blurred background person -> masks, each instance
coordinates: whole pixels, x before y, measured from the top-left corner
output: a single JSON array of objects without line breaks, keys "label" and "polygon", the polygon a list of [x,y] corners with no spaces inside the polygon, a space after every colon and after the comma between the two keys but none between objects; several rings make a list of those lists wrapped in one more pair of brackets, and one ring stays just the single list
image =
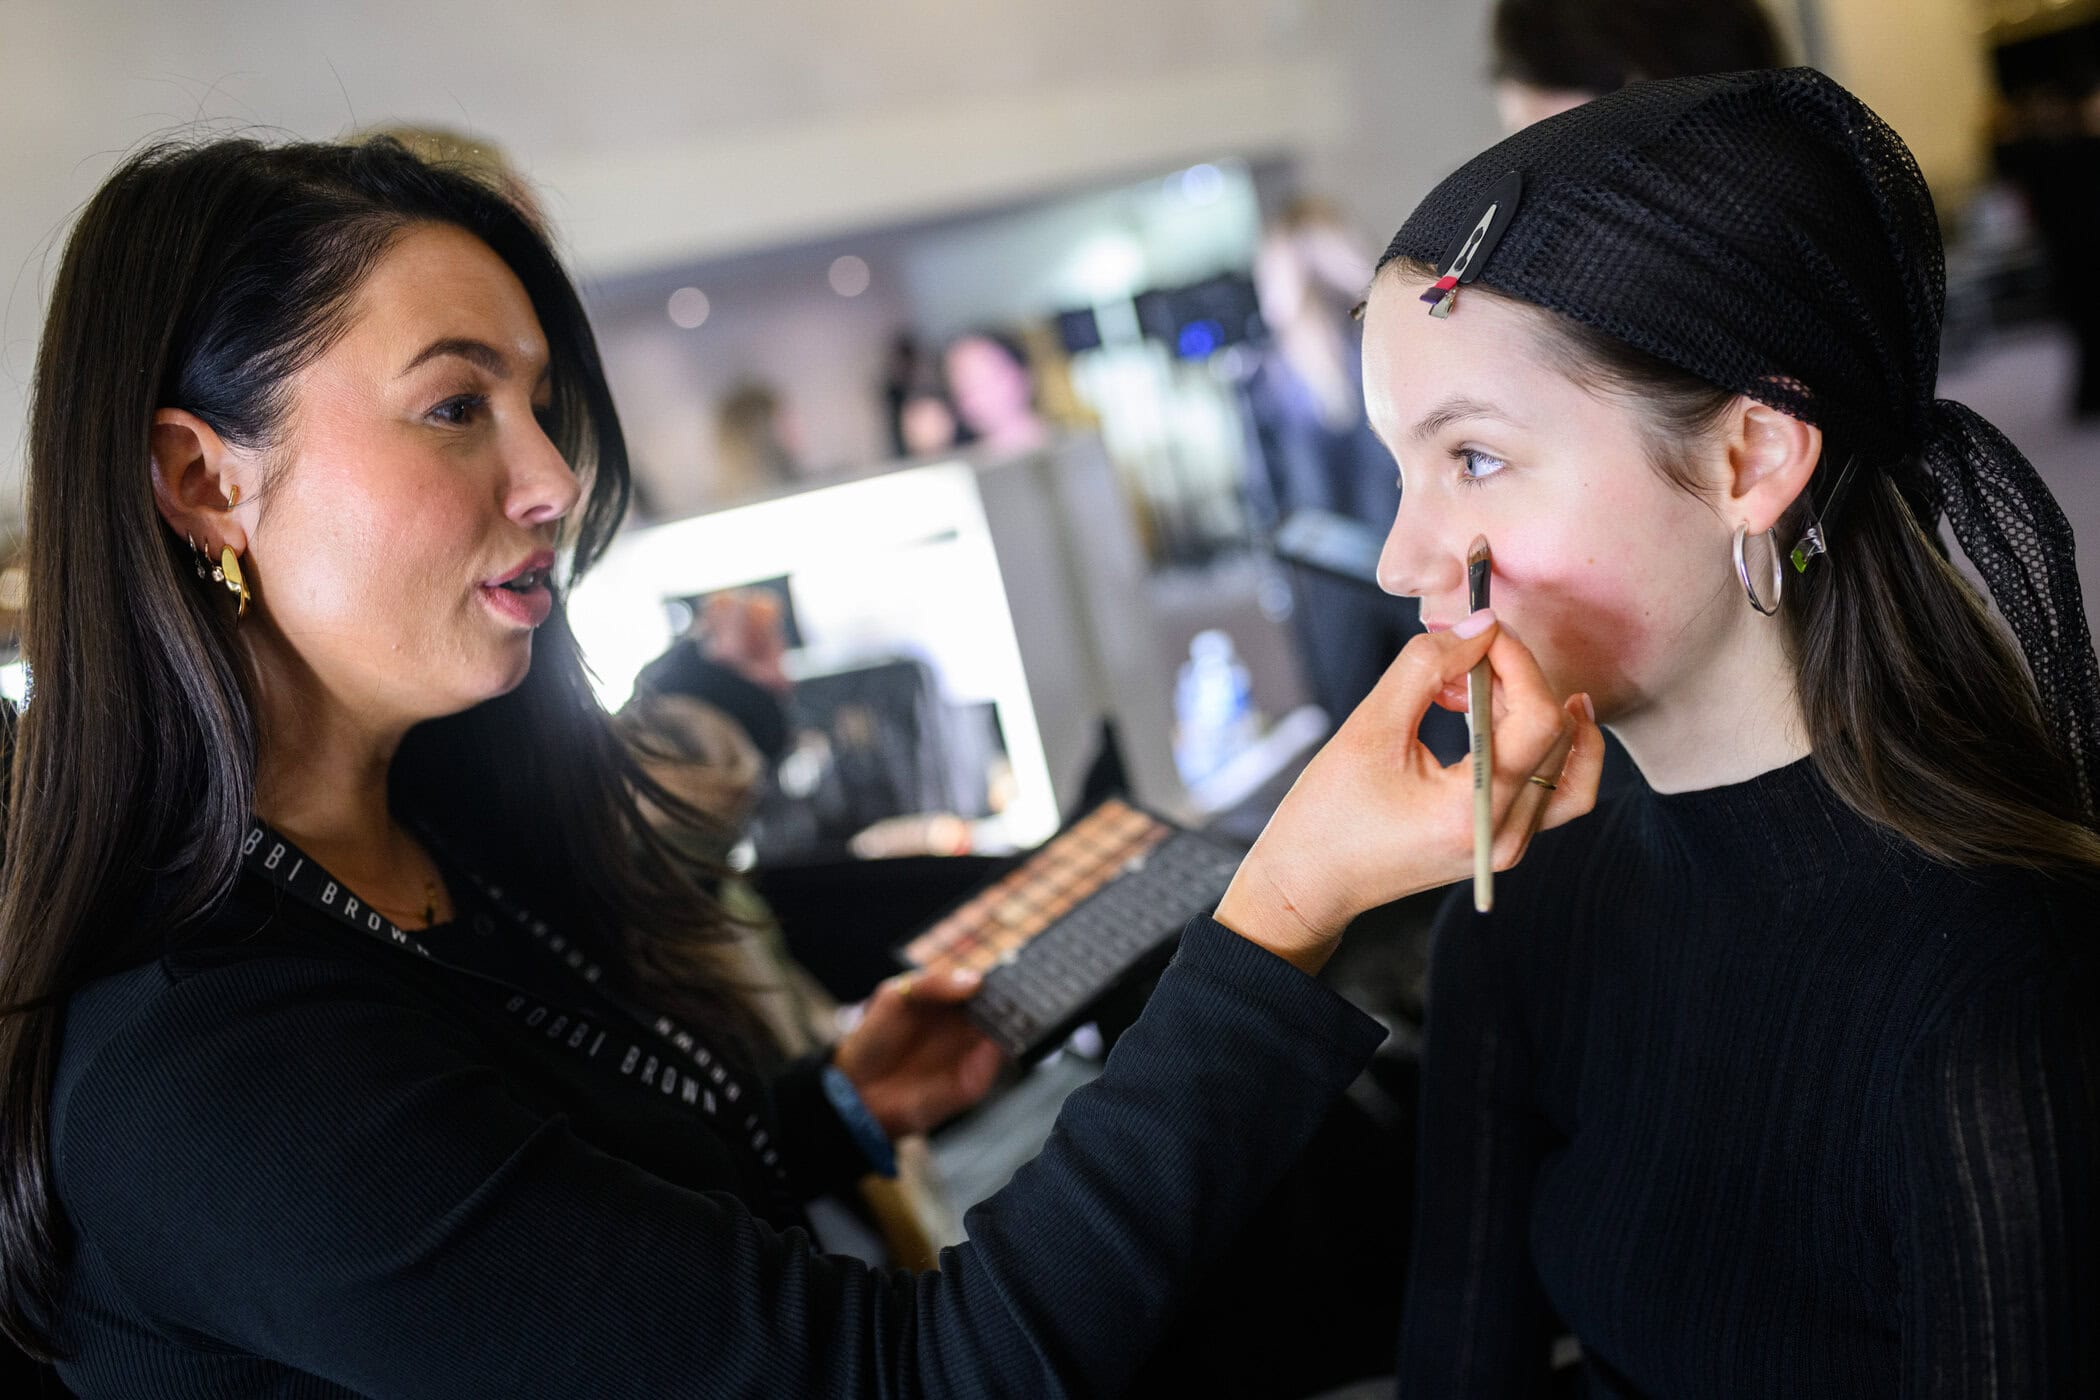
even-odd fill
[{"label": "blurred background person", "polygon": [[1636,81],[1773,67],[1783,63],[1781,40],[1761,0],[1497,0],[1492,18],[1492,67],[1497,107],[1506,130],[1513,131]]},{"label": "blurred background person", "polygon": [[353,135],[352,140],[390,139],[400,144],[425,163],[455,169],[491,188],[537,226],[546,227],[546,212],[539,195],[502,146],[486,136],[448,127],[416,123],[380,123]]},{"label": "blurred background person", "polygon": [[2077,364],[2066,409],[2075,421],[2100,419],[2100,212],[2100,23],[2090,23],[1999,49],[1996,66],[2004,95],[1997,160],[1999,168],[2020,192],[2045,256],[2055,312],[2072,334]]},{"label": "blurred background person", "polygon": [[1035,377],[1026,351],[1020,342],[1000,331],[978,330],[954,339],[943,354],[947,381],[959,419],[973,441],[995,455],[1005,455],[1039,449],[1049,438],[1049,429],[1037,410]]},{"label": "blurred background person", "polygon": [[770,384],[754,380],[740,383],[717,405],[715,427],[715,471],[710,486],[715,499],[725,504],[774,493],[794,483],[801,474],[800,430],[780,391]]},{"label": "blurred background person", "polygon": [[1256,391],[1274,435],[1269,468],[1279,517],[1304,508],[1330,511],[1384,527],[1398,499],[1389,457],[1368,429],[1363,412],[1359,333],[1351,314],[1369,284],[1373,257],[1330,201],[1303,195],[1294,197],[1264,233],[1253,273],[1261,316],[1272,340]]},{"label": "blurred background person", "polygon": [[894,340],[885,367],[882,395],[887,416],[892,455],[902,458],[932,456],[955,446],[960,428],[946,390],[939,358],[926,352],[915,333],[903,331]]},{"label": "blurred background person", "polygon": [[[1391,456],[1373,435],[1363,412],[1360,329],[1353,314],[1371,280],[1372,254],[1330,201],[1302,193],[1291,198],[1264,230],[1252,274],[1267,341],[1247,392],[1260,440],[1251,492],[1257,527],[1281,538],[1284,551],[1309,534],[1362,540],[1359,553],[1369,561],[1398,504],[1399,490]],[[1370,690],[1390,660],[1418,626],[1412,604],[1384,596],[1369,578],[1345,579],[1317,569],[1296,568],[1290,575],[1293,586],[1292,626],[1311,695],[1329,717],[1345,714]],[[1456,754],[1461,739],[1440,715],[1425,730],[1433,747]]]},{"label": "blurred background person", "polygon": [[[786,704],[794,689],[783,665],[786,648],[779,601],[763,589],[717,594],[696,611],[690,631],[645,670],[635,694],[615,718],[646,772],[669,792],[715,820],[711,831],[678,823],[650,804],[643,808],[665,840],[678,843],[699,868],[720,872],[712,888],[738,935],[728,944],[740,995],[787,1058],[818,1052],[838,1041],[843,1025],[839,1000],[793,958],[770,905],[738,866],[734,851],[788,739]],[[923,1135],[897,1139],[895,1176],[865,1175],[849,1193],[811,1203],[810,1213],[833,1250],[912,1268],[934,1267],[935,1243],[958,1236],[959,1223],[935,1176]]]},{"label": "blurred background person", "polygon": [[919,392],[907,397],[899,410],[897,428],[900,455],[907,457],[922,457],[935,455],[953,448],[959,440],[959,428],[953,408],[944,394],[933,392]]}]

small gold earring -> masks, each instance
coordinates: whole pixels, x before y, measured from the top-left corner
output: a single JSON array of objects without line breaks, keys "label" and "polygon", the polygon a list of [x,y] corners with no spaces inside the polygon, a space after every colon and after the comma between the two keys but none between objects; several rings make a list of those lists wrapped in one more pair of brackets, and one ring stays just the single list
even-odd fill
[{"label": "small gold earring", "polygon": [[222,549],[219,566],[211,571],[212,579],[223,583],[227,589],[238,595],[237,620],[243,617],[251,596],[235,553],[228,545]]},{"label": "small gold earring", "polygon": [[[211,570],[210,577],[238,595],[237,619],[244,617],[251,595],[234,550],[230,545],[222,548],[219,565]],[[238,505],[240,494],[238,484],[229,487],[226,509],[230,511]],[[203,576],[204,571],[200,561],[199,576]]]}]

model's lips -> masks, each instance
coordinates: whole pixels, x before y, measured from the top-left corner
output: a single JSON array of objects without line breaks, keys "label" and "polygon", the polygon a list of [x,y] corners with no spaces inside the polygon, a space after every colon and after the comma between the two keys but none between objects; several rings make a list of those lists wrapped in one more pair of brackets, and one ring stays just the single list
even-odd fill
[{"label": "model's lips", "polygon": [[553,602],[551,589],[543,582],[521,590],[508,585],[496,586],[482,585],[478,591],[483,600],[505,621],[530,629],[542,625],[551,613]]},{"label": "model's lips", "polygon": [[478,585],[480,594],[496,613],[510,623],[528,628],[538,628],[551,613],[553,602],[550,582],[556,557],[551,550],[540,550],[529,556],[501,577]]},{"label": "model's lips", "polygon": [[524,591],[544,583],[557,561],[553,550],[543,549],[529,555],[507,572],[482,583],[484,588],[503,587],[517,588]]}]

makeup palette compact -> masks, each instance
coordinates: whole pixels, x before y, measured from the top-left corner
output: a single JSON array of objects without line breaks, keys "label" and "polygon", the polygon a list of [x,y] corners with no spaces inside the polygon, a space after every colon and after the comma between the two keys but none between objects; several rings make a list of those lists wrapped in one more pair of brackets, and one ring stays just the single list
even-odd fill
[{"label": "makeup palette compact", "polygon": [[982,972],[985,981],[966,1008],[974,1022],[1008,1053],[1025,1060],[1055,1047],[1106,994],[1164,964],[1187,920],[1216,906],[1239,864],[1239,853],[1115,798],[1096,807],[1012,870],[966,900],[898,951],[906,965],[926,973],[963,968]]}]

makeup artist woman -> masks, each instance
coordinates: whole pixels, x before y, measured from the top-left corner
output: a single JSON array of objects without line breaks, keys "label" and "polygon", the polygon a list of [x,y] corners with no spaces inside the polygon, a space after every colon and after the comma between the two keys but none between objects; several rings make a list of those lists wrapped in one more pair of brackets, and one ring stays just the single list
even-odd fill
[{"label": "makeup artist woman", "polygon": [[0,1006],[22,1008],[0,1020],[0,1228],[6,1328],[85,1396],[1110,1396],[1128,1380],[1183,1290],[1234,1235],[1382,1036],[1311,977],[1353,913],[1468,870],[1466,774],[1443,772],[1412,735],[1433,694],[1485,656],[1503,679],[1496,796],[1503,863],[1592,800],[1602,735],[1548,695],[1526,652],[1494,625],[1417,641],[1307,772],[1211,919],[1196,919],[1148,1009],[1094,1085],[1073,1097],[1046,1152],[968,1220],[970,1241],[918,1276],[818,1254],[800,1225],[800,1200],[868,1170],[889,1134],[924,1127],[981,1095],[994,1066],[955,1008],[967,986],[889,987],[834,1057],[768,1082],[748,1069],[749,1020],[711,964],[721,918],[643,809],[695,816],[643,773],[594,702],[562,610],[564,578],[603,550],[629,491],[621,436],[582,309],[541,235],[497,195],[382,142],[360,148],[223,143],[151,151],[120,168],[81,214],[56,281],[36,373],[29,459],[31,699],[16,734],[0,905]]}]

